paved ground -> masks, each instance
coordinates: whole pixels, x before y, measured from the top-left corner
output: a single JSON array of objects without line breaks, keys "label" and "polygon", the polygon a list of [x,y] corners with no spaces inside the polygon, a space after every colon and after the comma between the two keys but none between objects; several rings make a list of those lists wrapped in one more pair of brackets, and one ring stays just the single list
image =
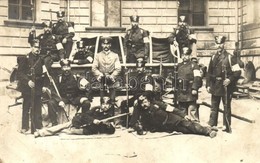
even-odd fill
[{"label": "paved ground", "polygon": [[[148,163],[161,162],[165,163],[170,162],[182,162],[223,163],[240,162],[247,163],[260,162],[260,143],[259,136],[260,130],[258,118],[260,115],[260,100],[245,99],[233,100],[233,113],[252,119],[257,121],[253,124],[232,118],[232,125],[233,133],[229,134],[219,131],[217,137],[212,139],[204,136],[190,135],[175,135],[163,137],[166,134],[149,134],[145,136],[139,137],[129,133],[126,130],[118,129],[113,137],[105,136],[91,136],[77,137],[73,136],[69,137],[64,135],[39,138],[35,139],[32,135],[23,135],[18,132],[21,122],[21,106],[11,108],[8,113],[7,105],[13,103],[13,99],[6,96],[1,96],[0,99],[0,163],[18,163],[22,162],[26,163],[59,162],[68,163],[73,162],[77,163],[86,162],[92,163],[103,162],[114,163],[129,162]],[[200,109],[201,120],[204,125],[207,121],[209,116],[209,108],[202,106]],[[209,101],[209,95],[204,95],[201,100]],[[219,119],[219,128],[222,124],[222,113]]]}]

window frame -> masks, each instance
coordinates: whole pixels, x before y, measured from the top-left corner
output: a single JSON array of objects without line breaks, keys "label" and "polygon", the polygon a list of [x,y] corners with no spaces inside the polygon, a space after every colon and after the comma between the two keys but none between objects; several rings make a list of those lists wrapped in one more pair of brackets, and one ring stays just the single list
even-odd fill
[{"label": "window frame", "polygon": [[[35,22],[36,20],[36,1],[34,0],[27,0],[31,2],[29,5],[26,5],[22,4],[22,1],[24,0],[18,0],[18,3],[11,3],[10,0],[8,0],[8,19],[12,21],[12,20],[23,21],[28,21]],[[10,6],[18,7],[18,18],[10,18],[9,12],[10,8]],[[23,8],[25,7],[30,7],[32,11],[30,17],[31,15],[31,19],[26,19],[22,18],[23,16]]]},{"label": "window frame", "polygon": [[[189,3],[188,10],[184,12],[185,11],[180,10],[180,4],[181,6],[180,2],[181,3],[180,1],[182,0],[179,0],[178,3],[178,12],[177,10],[178,16],[183,15],[185,15],[186,16],[188,20],[188,24],[191,26],[198,27],[202,27],[207,26],[207,14],[208,16],[207,9],[207,0],[203,0],[204,5],[203,12],[195,12],[194,9],[194,4],[195,4],[197,3],[193,1],[195,0],[188,0],[189,1]],[[203,14],[203,18],[204,20],[203,25],[199,24],[201,25],[194,25],[194,23],[193,16],[197,14]],[[188,1],[186,0],[184,0],[186,1]]]}]

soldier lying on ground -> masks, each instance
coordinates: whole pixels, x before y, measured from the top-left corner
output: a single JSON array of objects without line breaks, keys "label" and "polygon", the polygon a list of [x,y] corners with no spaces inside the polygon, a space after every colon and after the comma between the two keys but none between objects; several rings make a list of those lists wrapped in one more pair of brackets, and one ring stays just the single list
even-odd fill
[{"label": "soldier lying on ground", "polygon": [[177,109],[171,106],[159,101],[154,101],[152,97],[152,92],[146,92],[141,96],[139,97],[138,102],[139,108],[133,114],[132,118],[130,122],[130,126],[140,135],[144,135],[144,131],[157,132],[172,132],[174,131],[181,132],[184,134],[195,134],[209,136],[212,138],[217,135],[216,131],[209,127],[205,127],[196,122],[191,121],[188,116],[187,116]]},{"label": "soldier lying on ground", "polygon": [[111,101],[109,97],[103,97],[101,106],[95,107],[88,111],[84,113],[79,113],[74,116],[72,120],[66,123],[57,125],[49,128],[44,128],[35,132],[34,136],[37,137],[51,136],[54,135],[59,132],[63,132],[69,134],[83,135],[104,134],[112,134],[115,132],[115,128],[113,122],[103,121],[101,120],[108,118],[112,116],[112,109]]}]

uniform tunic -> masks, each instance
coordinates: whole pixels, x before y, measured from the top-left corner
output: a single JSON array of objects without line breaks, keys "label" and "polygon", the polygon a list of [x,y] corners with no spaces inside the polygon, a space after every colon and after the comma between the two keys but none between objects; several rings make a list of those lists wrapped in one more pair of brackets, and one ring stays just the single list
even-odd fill
[{"label": "uniform tunic", "polygon": [[95,124],[93,123],[94,119],[102,120],[103,119],[113,116],[113,112],[110,108],[109,110],[105,112],[99,107],[94,107],[96,108],[93,108],[87,112],[83,114],[76,115],[73,119],[72,122],[73,126],[79,128],[83,128],[83,134],[87,135],[98,134],[106,133],[107,134],[113,134],[115,131],[115,129],[110,123],[106,124],[105,123]]},{"label": "uniform tunic", "polygon": [[[18,66],[17,77],[19,82],[18,84],[18,88],[22,93],[23,101],[22,122],[22,129],[26,129],[27,131],[29,128],[29,113],[31,105],[32,100],[32,96],[34,96],[34,106],[33,115],[30,116],[33,118],[32,126],[31,127],[33,132],[34,130],[42,128],[41,105],[42,90],[43,86],[47,86],[49,83],[47,76],[43,73],[43,61],[39,56],[32,53],[29,53],[26,57],[22,57],[18,58]],[[29,87],[28,83],[30,80],[34,81],[35,85],[34,90],[34,95],[32,95],[32,88]],[[33,80],[31,72],[31,68],[34,68],[35,76]]]},{"label": "uniform tunic", "polygon": [[52,33],[56,36],[57,40],[57,42],[62,43],[62,41],[65,37],[67,39],[67,43],[63,44],[64,50],[65,48],[66,55],[63,57],[68,58],[69,58],[72,48],[73,42],[72,38],[76,35],[75,34],[74,29],[71,23],[63,21],[62,22],[58,22],[54,24],[53,23]]},{"label": "uniform tunic", "polygon": [[179,25],[170,35],[169,37],[168,35],[168,40],[170,44],[173,44],[174,41],[177,41],[179,45],[180,54],[183,54],[183,50],[182,49],[183,47],[187,47],[191,48],[191,45],[194,43],[196,43],[196,39],[189,39],[189,35],[194,33],[194,31],[186,27],[185,28],[181,28]]},{"label": "uniform tunic", "polygon": [[[211,111],[209,123],[210,126],[217,126],[218,120],[218,113],[220,101],[222,98],[223,102],[227,104],[227,107],[224,107],[224,121],[223,121],[225,126],[231,125],[231,104],[232,94],[236,86],[236,82],[239,77],[241,73],[239,66],[236,61],[236,60],[231,59],[231,54],[230,54],[225,50],[223,50],[220,54],[216,53],[217,54],[213,55],[210,61],[208,69],[206,87],[210,87],[210,93],[212,94],[211,99],[212,106]],[[227,91],[226,93],[223,84],[224,79],[225,81],[225,77],[231,81],[229,85],[227,87]],[[225,97],[225,96],[227,96],[227,102]]]},{"label": "uniform tunic", "polygon": [[[166,111],[169,106],[166,104],[162,102],[156,101],[158,102],[153,102],[149,108],[145,110],[141,108],[138,112],[134,113],[139,115],[135,115],[135,117],[139,117],[140,122],[144,129],[153,132],[159,131],[160,132],[171,132],[176,131],[181,132],[185,134],[194,134],[205,135],[209,135],[210,131],[211,131],[209,128],[201,126],[200,124],[195,122],[189,121],[184,119],[185,114],[182,113],[182,112],[175,108],[172,112],[168,112]],[[135,121],[131,121],[130,126],[135,127],[138,123],[136,119]]]},{"label": "uniform tunic", "polygon": [[144,38],[147,39],[148,39],[148,32],[138,27],[137,29],[128,29],[126,33],[124,42],[126,49],[127,61],[125,62],[130,63],[135,63],[137,58],[141,58],[148,57],[149,48],[149,44],[146,42],[145,42]]}]

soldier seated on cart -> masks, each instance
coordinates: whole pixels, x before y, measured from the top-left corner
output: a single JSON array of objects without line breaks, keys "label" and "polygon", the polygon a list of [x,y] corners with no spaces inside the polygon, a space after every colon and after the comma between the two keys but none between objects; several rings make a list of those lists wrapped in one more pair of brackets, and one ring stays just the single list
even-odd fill
[{"label": "soldier seated on cart", "polygon": [[118,54],[115,53],[110,50],[111,48],[111,44],[112,38],[110,37],[101,37],[101,41],[102,51],[96,54],[92,65],[92,71],[97,80],[97,81],[101,83],[100,98],[101,99],[104,97],[105,93],[108,93],[112,101],[112,102],[114,106],[116,93],[115,87],[116,83],[116,79],[121,71],[121,65]]},{"label": "soldier seated on cart", "polygon": [[157,132],[172,132],[174,131],[181,132],[184,134],[195,134],[208,136],[212,138],[218,134],[210,127],[205,127],[197,123],[190,120],[190,118],[181,112],[176,108],[168,104],[159,101],[155,101],[152,96],[153,96],[152,92],[146,92],[138,98],[138,106],[139,104],[138,111],[134,112],[133,117],[130,122],[130,126],[140,135],[144,135],[144,131]]},{"label": "soldier seated on cart", "polygon": [[[57,85],[57,89],[52,92],[55,92],[50,100],[49,99],[48,106],[50,115],[52,123],[55,123],[52,125],[56,125],[58,120],[57,116],[60,117],[64,114],[63,110],[66,104],[71,104],[76,107],[80,108],[83,113],[88,111],[90,107],[90,102],[92,101],[92,97],[90,91],[92,90],[88,89],[81,89],[82,85],[86,85],[90,83],[85,79],[86,80],[80,80],[79,82],[79,78],[78,75],[74,74],[71,71],[70,62],[68,59],[64,59],[60,61],[61,68],[62,70],[62,74],[58,75],[58,77],[56,80]],[[58,122],[61,123],[63,122]]]},{"label": "soldier seated on cart", "polygon": [[90,50],[91,46],[85,46],[83,41],[81,40],[76,43],[77,45],[77,50],[74,57],[73,56],[73,60],[72,62],[76,64],[85,64],[92,63],[93,61],[93,59],[94,53]]}]

